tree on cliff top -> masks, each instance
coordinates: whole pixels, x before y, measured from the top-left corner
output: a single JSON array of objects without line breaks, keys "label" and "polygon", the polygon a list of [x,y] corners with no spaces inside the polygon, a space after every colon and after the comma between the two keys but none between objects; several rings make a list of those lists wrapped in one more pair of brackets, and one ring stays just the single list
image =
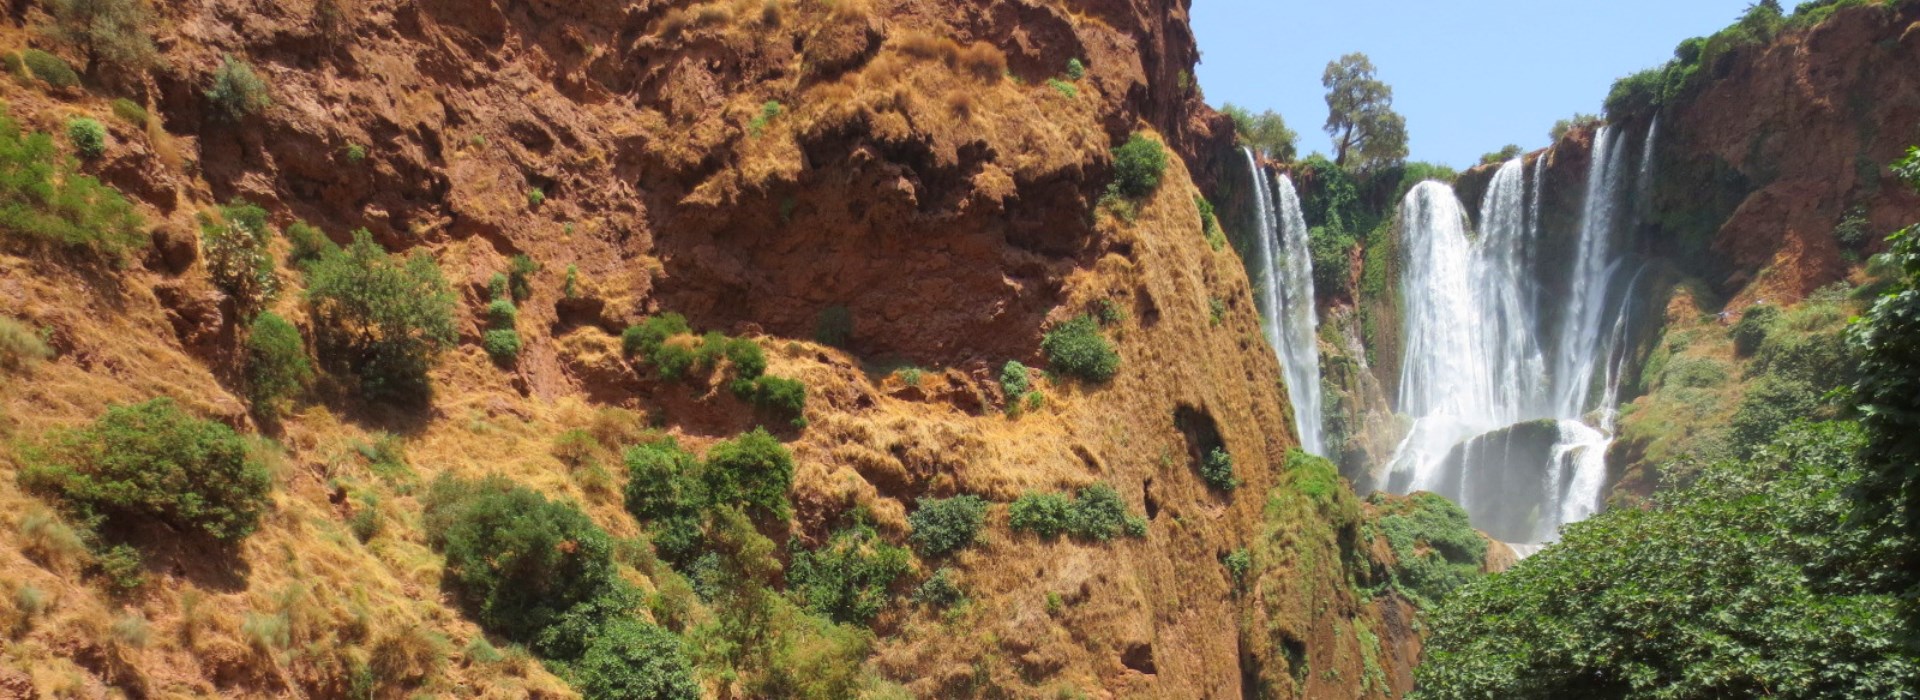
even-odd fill
[{"label": "tree on cliff top", "polygon": [[1325,129],[1333,137],[1338,165],[1359,170],[1368,170],[1401,162],[1408,156],[1405,119],[1392,109],[1392,88],[1377,78],[1375,67],[1364,53],[1353,53],[1329,63],[1323,76],[1329,113]]},{"label": "tree on cliff top", "polygon": [[1282,116],[1270,110],[1255,115],[1245,108],[1227,102],[1220,110],[1234,122],[1238,137],[1243,144],[1280,161],[1292,161],[1297,155],[1296,144],[1297,134],[1287,126]]}]

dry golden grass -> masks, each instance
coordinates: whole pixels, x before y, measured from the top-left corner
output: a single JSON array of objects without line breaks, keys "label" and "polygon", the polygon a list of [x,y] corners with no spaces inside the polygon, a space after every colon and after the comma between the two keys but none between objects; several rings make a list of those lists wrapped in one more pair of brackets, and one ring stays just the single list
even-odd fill
[{"label": "dry golden grass", "polygon": [[975,42],[958,53],[958,68],[977,79],[990,84],[1000,81],[1007,71],[1007,63],[1005,55],[998,47],[986,42]]},{"label": "dry golden grass", "polygon": [[895,45],[898,51],[917,60],[926,61],[938,61],[952,67],[958,60],[961,50],[958,44],[950,38],[937,36],[921,31],[915,31],[907,34],[900,38]]}]

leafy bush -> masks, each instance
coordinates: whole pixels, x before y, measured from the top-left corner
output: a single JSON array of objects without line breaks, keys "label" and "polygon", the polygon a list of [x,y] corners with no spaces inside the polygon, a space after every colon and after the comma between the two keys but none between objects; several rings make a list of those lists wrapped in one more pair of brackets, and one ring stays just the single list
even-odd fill
[{"label": "leafy bush", "polygon": [[629,448],[624,459],[629,475],[625,496],[626,509],[637,519],[648,526],[656,549],[662,558],[677,565],[684,565],[697,557],[703,544],[701,526],[703,513],[709,502],[701,465],[695,457],[670,439]]},{"label": "leafy bush", "polygon": [[1524,152],[1522,148],[1515,144],[1510,144],[1497,151],[1490,152],[1482,156],[1480,163],[1484,165],[1496,165],[1505,163],[1521,156]]},{"label": "leafy bush", "polygon": [[271,312],[264,312],[255,317],[246,340],[249,395],[257,411],[267,416],[279,415],[282,403],[305,388],[313,379],[314,373],[306,352],[304,340],[298,329],[284,318]]},{"label": "leafy bush", "polygon": [[1235,474],[1232,456],[1225,449],[1216,447],[1204,456],[1199,467],[1199,471],[1203,481],[1213,488],[1223,491],[1234,491],[1240,484]]},{"label": "leafy bush", "polygon": [[509,288],[514,302],[524,302],[532,297],[531,278],[540,270],[540,264],[527,255],[522,254],[511,257],[509,268]]},{"label": "leafy bush", "polygon": [[742,338],[735,338],[727,341],[724,352],[731,369],[737,393],[742,382],[750,383],[763,376],[767,368],[767,360],[763,351],[759,344],[751,340]]},{"label": "leafy bush", "polygon": [[363,394],[376,398],[419,399],[428,391],[426,371],[436,356],[456,339],[453,321],[455,298],[435,261],[421,252],[404,259],[389,254],[363,230],[355,232],[355,242],[341,252],[329,254],[310,266],[307,295],[323,355],[358,374]]},{"label": "leafy bush", "polygon": [[1615,508],[1564,529],[1561,540],[1511,569],[1457,591],[1431,615],[1425,662],[1417,669],[1418,697],[1434,700],[1493,697],[1894,698],[1920,685],[1920,670],[1903,641],[1899,597],[1875,591],[1905,541],[1875,533],[1876,522],[1854,523],[1847,491],[1862,478],[1856,452],[1863,440],[1854,425],[1827,424],[1791,429],[1749,462],[1723,462],[1708,469],[1694,484],[1659,494],[1655,508]]},{"label": "leafy bush", "polygon": [[1045,540],[1062,534],[1069,534],[1078,539],[1104,542],[1122,534],[1142,538],[1145,534],[1145,520],[1128,516],[1123,500],[1109,484],[1097,483],[1081,488],[1071,500],[1063,494],[1028,492],[1017,499],[1010,508],[1010,526],[1016,531],[1031,531]]},{"label": "leafy bush", "polygon": [[1351,273],[1351,255],[1356,243],[1354,238],[1341,232],[1324,227],[1316,227],[1309,230],[1309,251],[1313,267],[1313,277],[1316,293],[1344,297],[1352,295]]},{"label": "leafy bush", "polygon": [[145,107],[138,103],[125,98],[115,98],[110,105],[111,111],[116,117],[129,124],[144,129],[149,125],[150,117]]},{"label": "leafy bush", "polygon": [[809,550],[793,545],[787,579],[790,590],[799,602],[809,610],[840,623],[865,625],[889,603],[892,584],[912,570],[911,555],[905,548],[889,545],[870,527],[857,526],[836,532],[822,549]]},{"label": "leafy bush", "polygon": [[0,235],[91,250],[117,259],[127,250],[143,247],[147,241],[142,221],[130,203],[115,190],[86,175],[75,172],[70,164],[59,157],[51,138],[43,133],[23,133],[14,119],[0,115]]},{"label": "leafy bush", "polygon": [[1733,327],[1731,334],[1736,352],[1742,356],[1751,355],[1759,348],[1782,315],[1780,308],[1772,305],[1755,305],[1747,309]]},{"label": "leafy bush", "polygon": [[430,543],[445,554],[447,577],[458,599],[473,612],[481,625],[512,640],[528,641],[572,607],[599,598],[615,580],[611,539],[574,505],[555,501],[498,477],[472,483],[443,476],[434,482],[426,499],[425,524]]},{"label": "leafy bush", "polygon": [[243,313],[249,313],[262,307],[276,296],[280,283],[269,249],[272,234],[266,210],[236,198],[220,209],[217,216],[201,214],[203,253],[208,271],[217,287],[225,291]]},{"label": "leafy bush", "polygon": [[671,337],[692,333],[685,317],[672,311],[658,315],[645,318],[641,323],[628,327],[622,334],[623,349],[627,355],[653,361],[654,356]]},{"label": "leafy bush", "polygon": [[35,331],[12,317],[0,316],[0,370],[12,371],[31,367],[39,362],[52,357],[52,351]]},{"label": "leafy bush", "polygon": [[1251,554],[1247,548],[1243,547],[1235,550],[1222,558],[1222,564],[1233,581],[1236,590],[1245,590],[1252,567]]},{"label": "leafy bush", "polygon": [[1573,131],[1588,131],[1599,127],[1604,121],[1597,115],[1581,113],[1577,113],[1570,118],[1559,120],[1550,131],[1550,139],[1556,143]]},{"label": "leafy bush", "polygon": [[1157,142],[1143,134],[1136,133],[1124,144],[1113,149],[1112,154],[1115,172],[1113,184],[1119,194],[1126,197],[1139,198],[1151,195],[1159,186],[1168,162],[1165,149]]},{"label": "leafy bush", "polygon": [[910,539],[924,557],[938,557],[963,549],[974,542],[983,524],[988,504],[978,496],[963,495],[944,499],[919,498],[915,511],[907,518],[911,531]]},{"label": "leafy bush", "polygon": [[296,221],[285,229],[283,233],[289,242],[288,264],[297,266],[319,260],[329,254],[339,252],[339,246],[326,237],[320,230],[303,221]]},{"label": "leafy bush", "polygon": [[707,454],[703,477],[711,503],[743,503],[759,514],[775,520],[786,520],[790,514],[788,494],[792,484],[794,466],[791,452],[761,428],[713,446]]},{"label": "leafy bush", "polygon": [[1072,58],[1068,61],[1065,74],[1068,78],[1075,81],[1081,80],[1085,74],[1085,64],[1078,58]]},{"label": "leafy bush", "polygon": [[67,122],[67,134],[77,153],[83,158],[89,160],[97,160],[105,154],[107,133],[105,127],[98,121],[88,118],[74,118]]},{"label": "leafy bush", "polygon": [[692,665],[679,639],[660,627],[631,619],[618,619],[599,632],[578,663],[573,666],[572,679],[583,696],[592,700],[698,700],[701,696],[701,687],[695,678]]},{"label": "leafy bush", "polygon": [[1282,116],[1270,110],[1265,111],[1257,116],[1244,108],[1228,103],[1220,109],[1234,122],[1236,134],[1241,143],[1271,158],[1284,162],[1293,160],[1296,156],[1297,133],[1287,126]]},{"label": "leafy bush", "polygon": [[73,87],[79,85],[80,77],[65,60],[45,51],[29,48],[22,53],[23,62],[36,78],[56,87]]},{"label": "leafy bush", "polygon": [[1003,366],[1000,381],[1001,386],[1010,404],[1017,404],[1031,388],[1028,368],[1023,364],[1017,361],[1010,361]]},{"label": "leafy bush", "polygon": [[797,380],[768,375],[760,377],[754,380],[753,402],[758,406],[785,420],[797,427],[804,427],[807,423],[805,416],[805,407],[807,396],[807,389],[804,383]]},{"label": "leafy bush", "polygon": [[1454,590],[1477,579],[1488,547],[1487,541],[1473,528],[1464,509],[1438,495],[1423,492],[1414,494],[1378,519],[1377,524],[1395,557],[1395,563],[1387,572],[1394,586],[1425,607],[1443,600]]},{"label": "leafy bush", "polygon": [[1769,377],[1754,383],[1747,391],[1728,428],[1728,436],[1737,455],[1744,456],[1769,443],[1778,431],[1797,421],[1805,420],[1818,415],[1823,407],[1821,392],[1806,382]]},{"label": "leafy bush", "polygon": [[52,33],[56,38],[73,45],[85,52],[91,67],[103,63],[125,69],[139,70],[151,62],[155,52],[150,30],[155,21],[142,0],[53,0],[45,4],[53,19]]},{"label": "leafy bush", "polygon": [[1098,325],[1090,316],[1082,315],[1058,326],[1044,336],[1042,346],[1051,367],[1064,374],[1096,382],[1109,381],[1117,371],[1120,358],[1100,331]]},{"label": "leafy bush", "polygon": [[230,56],[223,57],[222,65],[215,71],[212,84],[205,94],[208,99],[220,113],[233,120],[239,120],[262,111],[274,103],[266,82],[259,77],[250,63]]},{"label": "leafy bush", "polygon": [[55,498],[83,528],[97,531],[151,521],[229,542],[253,533],[266,506],[271,480],[266,468],[253,456],[244,440],[225,424],[193,418],[169,399],[159,398],[141,404],[112,407],[91,426],[56,431],[42,444],[25,449],[19,480],[25,490]]},{"label": "leafy bush", "polygon": [[965,591],[958,585],[954,571],[948,568],[940,568],[918,586],[912,598],[917,603],[937,608],[951,607],[966,600]]},{"label": "leafy bush", "polygon": [[497,329],[485,331],[482,340],[483,348],[494,361],[504,364],[510,364],[517,359],[523,347],[523,342],[517,331],[512,329]]},{"label": "leafy bush", "polygon": [[1079,90],[1077,86],[1071,82],[1055,78],[1047,78],[1046,85],[1050,88],[1055,91],[1055,93],[1068,100],[1073,100],[1078,98]]},{"label": "leafy bush", "polygon": [[1072,501],[1064,494],[1035,492],[1029,491],[1021,495],[1010,505],[1010,526],[1015,532],[1025,531],[1032,532],[1044,539],[1050,539],[1067,532],[1072,510]]}]

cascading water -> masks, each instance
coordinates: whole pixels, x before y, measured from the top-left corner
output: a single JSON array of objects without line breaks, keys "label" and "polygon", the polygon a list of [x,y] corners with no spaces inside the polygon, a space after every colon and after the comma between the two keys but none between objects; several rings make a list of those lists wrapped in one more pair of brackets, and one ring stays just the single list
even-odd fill
[{"label": "cascading water", "polygon": [[1626,169],[1627,149],[1616,131],[1603,127],[1596,138],[1580,226],[1558,314],[1544,314],[1541,281],[1556,273],[1542,269],[1539,255],[1544,158],[1536,159],[1530,180],[1523,158],[1504,164],[1492,178],[1481,208],[1481,232],[1470,234],[1466,215],[1450,187],[1433,181],[1416,186],[1403,200],[1400,217],[1406,263],[1402,281],[1405,346],[1398,409],[1415,423],[1388,466],[1383,483],[1395,491],[1430,490],[1461,503],[1481,528],[1503,540],[1526,543],[1552,541],[1562,525],[1586,518],[1598,510],[1606,476],[1605,453],[1611,444],[1620,378],[1627,359],[1628,311],[1645,266],[1632,266],[1616,245],[1630,177],[1644,191],[1649,185],[1654,133],[1650,129],[1637,174]]},{"label": "cascading water", "polygon": [[1311,256],[1308,247],[1308,230],[1298,195],[1290,178],[1284,175],[1274,178],[1272,191],[1250,148],[1245,153],[1254,185],[1259,233],[1259,268],[1262,278],[1261,310],[1268,339],[1282,364],[1303,450],[1324,455],[1322,428],[1322,396]]}]

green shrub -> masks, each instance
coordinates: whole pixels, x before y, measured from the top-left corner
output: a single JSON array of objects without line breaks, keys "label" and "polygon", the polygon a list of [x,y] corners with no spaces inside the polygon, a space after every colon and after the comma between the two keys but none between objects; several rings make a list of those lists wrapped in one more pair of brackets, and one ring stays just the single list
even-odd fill
[{"label": "green shrub", "polygon": [[0,370],[13,371],[29,368],[41,361],[51,358],[53,353],[39,334],[25,324],[11,317],[0,315]]},{"label": "green shrub", "polygon": [[641,323],[628,327],[622,334],[623,349],[628,356],[652,360],[654,355],[670,338],[691,333],[691,329],[685,317],[672,311],[658,315],[645,318]]},{"label": "green shrub", "polygon": [[972,544],[984,522],[988,504],[978,496],[963,495],[944,499],[919,498],[915,511],[907,518],[911,529],[910,539],[924,557],[939,557],[955,552]]},{"label": "green shrub", "polygon": [[1309,231],[1309,251],[1313,267],[1314,288],[1317,294],[1348,297],[1353,293],[1351,278],[1351,257],[1356,241],[1352,236],[1323,227],[1315,227]]},{"label": "green shrub", "polygon": [[827,307],[821,311],[816,322],[815,337],[816,341],[822,344],[845,349],[853,339],[854,325],[851,312],[847,307],[837,305]]},{"label": "green shrub", "polygon": [[1252,564],[1250,552],[1247,548],[1243,547],[1235,550],[1222,558],[1222,565],[1227,571],[1237,591],[1245,591],[1248,581],[1248,576],[1251,572]]},{"label": "green shrub", "polygon": [[297,266],[316,261],[328,255],[339,251],[339,246],[318,229],[303,221],[297,221],[287,227],[283,232],[289,243],[288,264]]},{"label": "green shrub", "polygon": [[1736,352],[1742,356],[1748,356],[1754,353],[1766,339],[1775,324],[1782,316],[1780,308],[1772,305],[1755,305],[1747,309],[1733,327],[1731,334]]},{"label": "green shrub", "polygon": [[1215,447],[1204,457],[1199,467],[1199,471],[1203,481],[1213,488],[1223,491],[1234,491],[1240,484],[1235,474],[1233,461],[1230,454],[1222,448]]},{"label": "green shrub", "polygon": [[540,265],[529,256],[522,254],[511,257],[509,271],[509,287],[514,302],[523,302],[532,297],[531,278],[539,271]]},{"label": "green shrub", "polygon": [[366,147],[360,144],[355,143],[348,145],[345,151],[345,156],[350,163],[357,164],[362,163],[368,155]]},{"label": "green shrub", "polygon": [[1728,437],[1737,456],[1746,457],[1760,447],[1770,443],[1777,432],[1795,422],[1814,418],[1819,415],[1823,407],[1822,392],[1804,381],[1769,377],[1760,380],[1749,387],[1728,427]]},{"label": "green shrub", "polygon": [[42,50],[28,48],[22,54],[23,62],[36,78],[56,87],[73,87],[79,85],[80,77],[65,60]]},{"label": "green shrub", "polygon": [[1390,581],[1400,590],[1425,607],[1445,599],[1452,591],[1477,579],[1488,547],[1487,541],[1473,529],[1465,510],[1437,494],[1415,493],[1378,520],[1377,525],[1395,556],[1395,564],[1389,570]]},{"label": "green shrub", "polygon": [[1522,148],[1515,144],[1510,144],[1497,151],[1490,152],[1482,156],[1480,163],[1484,165],[1499,165],[1510,161],[1521,156],[1524,152]]},{"label": "green shrub", "polygon": [[485,315],[489,327],[511,329],[517,325],[517,308],[511,300],[503,298],[498,298],[488,304]]},{"label": "green shrub", "polygon": [[790,516],[788,493],[792,485],[794,467],[791,453],[777,440],[760,428],[730,440],[721,442],[710,449],[707,455],[703,476],[709,497],[713,503],[736,503],[748,506],[757,514],[780,522]]},{"label": "green shrub", "polygon": [[1550,139],[1556,143],[1573,131],[1588,131],[1599,127],[1604,121],[1597,115],[1581,113],[1577,113],[1570,118],[1559,120],[1550,131]]},{"label": "green shrub", "polygon": [[497,476],[477,483],[442,476],[433,483],[425,503],[425,524],[430,543],[445,555],[447,580],[457,599],[488,629],[515,641],[528,641],[576,605],[599,598],[615,581],[611,539],[574,505],[554,501]]},{"label": "green shrub", "polygon": [[131,100],[124,98],[115,98],[110,105],[111,111],[116,117],[133,126],[144,129],[149,125],[150,117],[145,107]]},{"label": "green shrub", "polygon": [[1010,361],[1003,366],[1000,381],[1001,385],[1010,405],[1018,403],[1027,393],[1031,387],[1028,367],[1017,361]]},{"label": "green shrub", "polygon": [[229,55],[223,58],[222,66],[215,71],[212,84],[205,94],[207,98],[220,113],[233,120],[239,120],[262,111],[274,104],[267,83],[258,76],[251,64],[243,60],[239,60]]},{"label": "green shrub", "polygon": [[14,119],[0,115],[0,235],[91,250],[118,260],[127,250],[146,246],[147,240],[142,221],[132,205],[115,190],[86,175],[75,172],[69,162],[59,157],[51,138],[43,133],[23,133]]},{"label": "green shrub", "polygon": [[78,48],[86,54],[92,71],[102,63],[126,70],[141,70],[151,62],[156,51],[150,34],[155,19],[142,0],[53,0],[45,4],[53,19],[50,32],[57,38]]},{"label": "green shrub", "polygon": [[1201,229],[1205,238],[1213,250],[1218,251],[1225,247],[1226,241],[1224,233],[1220,226],[1214,205],[1203,196],[1195,195],[1194,201],[1200,215]]},{"label": "green shrub", "polygon": [[257,411],[269,417],[278,415],[282,409],[281,404],[306,388],[313,379],[314,372],[307,355],[304,340],[297,328],[284,318],[271,312],[263,312],[254,319],[246,340],[249,395]]},{"label": "green shrub", "polygon": [[67,121],[67,136],[78,154],[85,160],[97,160],[105,154],[107,145],[107,131],[99,121],[88,118],[75,118]]},{"label": "green shrub", "polygon": [[216,286],[225,291],[244,314],[263,307],[277,295],[280,282],[269,249],[272,234],[266,210],[237,198],[219,210],[218,216],[201,215],[203,254],[208,272]]},{"label": "green shrub", "polygon": [[28,77],[27,70],[19,54],[11,51],[0,51],[0,68],[7,73],[23,80]]},{"label": "green shrub", "polygon": [[754,379],[753,401],[756,405],[797,427],[805,427],[807,423],[805,416],[805,406],[807,398],[807,389],[805,384],[797,380],[768,375]]},{"label": "green shrub", "polygon": [[631,619],[617,619],[599,632],[573,669],[573,682],[584,697],[593,700],[700,700],[702,692],[685,649],[678,638],[660,627]]},{"label": "green shrub", "polygon": [[693,350],[684,345],[673,343],[667,343],[658,347],[651,355],[651,361],[660,377],[670,382],[683,378],[696,363],[697,359]]},{"label": "green shrub", "polygon": [[1082,315],[1060,325],[1045,335],[1042,344],[1043,351],[1047,354],[1050,367],[1061,373],[1095,382],[1105,382],[1114,377],[1121,359],[1098,329],[1098,325],[1090,316]]},{"label": "green shrub", "polygon": [[1085,67],[1083,62],[1078,58],[1073,58],[1068,61],[1066,70],[1066,74],[1069,79],[1076,81],[1081,80],[1085,74]]},{"label": "green shrub", "polygon": [[121,595],[130,594],[144,585],[146,581],[144,559],[138,550],[128,544],[118,544],[106,548],[95,556],[94,565],[101,578],[105,580],[114,593]]},{"label": "green shrub", "polygon": [[703,467],[693,455],[669,438],[662,441],[629,448],[623,457],[630,476],[625,493],[625,506],[629,513],[648,527],[655,548],[661,558],[678,566],[684,566],[698,556],[704,544],[701,526],[709,501],[703,475]]},{"label": "green shrub", "polygon": [[805,608],[839,623],[865,625],[888,604],[893,583],[912,570],[911,556],[905,548],[889,545],[870,527],[858,526],[836,532],[823,548],[808,551],[795,543],[791,548],[791,562],[787,577],[790,591]]},{"label": "green shrub", "polygon": [[1110,485],[1102,482],[1081,488],[1076,494],[1068,520],[1068,531],[1075,537],[1088,540],[1106,541],[1131,531],[1124,502]]},{"label": "green shrub", "polygon": [[1010,505],[1010,526],[1015,532],[1025,531],[1034,533],[1044,539],[1050,539],[1067,532],[1073,508],[1071,500],[1063,494],[1035,492],[1029,491],[1021,495]]},{"label": "green shrub", "polygon": [[27,491],[57,499],[64,510],[86,529],[100,531],[145,522],[156,522],[223,541],[239,540],[256,530],[272,483],[266,468],[253,456],[244,440],[225,424],[193,418],[169,399],[159,398],[141,404],[112,407],[91,426],[53,432],[43,444],[26,448],[19,480]]},{"label": "green shrub", "polygon": [[1165,150],[1159,143],[1142,134],[1136,133],[1124,144],[1112,150],[1115,173],[1113,184],[1120,195],[1131,198],[1140,198],[1150,195],[1158,188],[1168,162]]},{"label": "green shrub", "polygon": [[529,189],[526,194],[527,201],[530,208],[539,208],[546,200],[546,194],[542,188],[536,187]]},{"label": "green shrub", "polygon": [[967,599],[965,593],[956,580],[957,576],[952,569],[942,567],[936,571],[918,586],[912,598],[917,603],[936,608],[948,608],[963,602]]},{"label": "green shrub", "polygon": [[1047,86],[1054,90],[1057,94],[1066,99],[1071,100],[1077,99],[1079,94],[1079,90],[1077,86],[1070,82],[1054,78],[1048,78],[1046,82]]},{"label": "green shrub", "polygon": [[307,296],[323,356],[358,374],[363,394],[372,398],[423,399],[428,389],[427,370],[439,353],[456,339],[453,318],[456,301],[436,262],[421,252],[404,259],[389,254],[363,230],[355,232],[355,242],[341,252],[330,254],[310,266]]},{"label": "green shrub", "polygon": [[523,346],[523,342],[517,331],[512,329],[497,329],[486,331],[483,335],[482,342],[483,348],[494,361],[504,364],[510,364],[518,358]]},{"label": "green shrub", "polygon": [[728,341],[725,347],[725,356],[731,368],[731,373],[737,388],[740,382],[746,382],[750,384],[764,375],[767,368],[767,359],[760,345],[752,340],[741,338],[735,338]]}]

